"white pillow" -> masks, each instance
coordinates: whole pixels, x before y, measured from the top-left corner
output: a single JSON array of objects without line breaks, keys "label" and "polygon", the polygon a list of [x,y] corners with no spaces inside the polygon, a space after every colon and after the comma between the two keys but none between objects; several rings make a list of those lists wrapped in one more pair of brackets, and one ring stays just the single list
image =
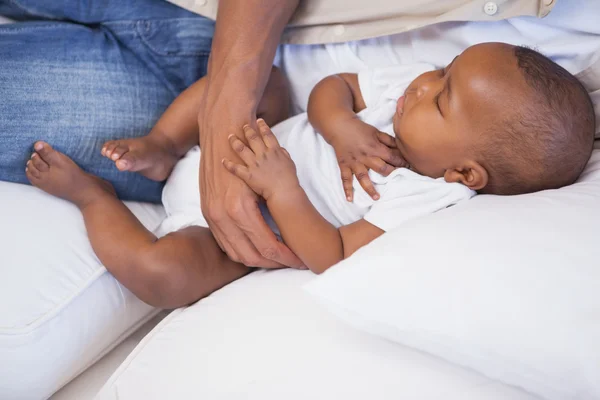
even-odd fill
[{"label": "white pillow", "polygon": [[[117,282],[103,267],[91,248],[80,211],[70,203],[51,196],[34,187],[0,181],[0,399],[45,399],[84,370],[155,314],[157,310],[145,304]],[[155,230],[166,216],[161,205],[127,203],[130,209],[148,229]]]},{"label": "white pillow", "polygon": [[506,383],[514,385],[551,400],[584,399],[600,399],[600,150],[595,150],[589,165],[577,184],[558,190],[513,197],[478,196],[466,203],[408,223],[384,236],[308,284],[305,288],[341,318],[366,331],[435,355]]}]

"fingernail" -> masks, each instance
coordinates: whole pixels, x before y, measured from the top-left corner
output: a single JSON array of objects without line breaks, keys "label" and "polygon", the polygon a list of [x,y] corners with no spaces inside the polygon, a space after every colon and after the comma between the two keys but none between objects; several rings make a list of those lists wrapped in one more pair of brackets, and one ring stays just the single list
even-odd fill
[{"label": "fingernail", "polygon": [[349,195],[347,198],[348,203],[349,202],[353,201],[352,200],[352,199]]},{"label": "fingernail", "polygon": [[230,134],[228,137],[228,139],[230,139],[234,136],[236,136],[234,134]]},{"label": "fingernail", "polygon": [[43,148],[43,144],[41,143],[36,143],[34,147],[37,150],[41,150]]},{"label": "fingernail", "polygon": [[32,153],[31,157],[29,158],[33,158],[37,156],[37,153]]},{"label": "fingernail", "polygon": [[377,194],[373,196],[374,201],[375,200],[379,200],[380,196]]},{"label": "fingernail", "polygon": [[260,118],[258,120],[257,118],[257,123],[265,123],[264,119]]}]

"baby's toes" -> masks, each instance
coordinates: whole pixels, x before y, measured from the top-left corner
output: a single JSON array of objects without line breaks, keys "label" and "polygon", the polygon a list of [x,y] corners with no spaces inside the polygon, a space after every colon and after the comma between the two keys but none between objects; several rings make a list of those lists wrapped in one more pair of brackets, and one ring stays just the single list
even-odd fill
[{"label": "baby's toes", "polygon": [[40,172],[46,172],[49,170],[49,166],[37,153],[33,153],[30,160],[31,161],[30,166],[31,164]]},{"label": "baby's toes", "polygon": [[134,167],[136,163],[136,157],[134,153],[135,152],[128,151],[119,158],[115,163],[118,169],[122,171],[132,170]]},{"label": "baby's toes", "polygon": [[36,168],[31,159],[27,161],[27,162],[25,170],[26,171],[26,175],[31,183],[35,183],[39,180],[40,176],[40,171]]},{"label": "baby's toes", "polygon": [[117,141],[112,141],[105,143],[105,144],[101,152],[104,156],[110,158],[114,150],[119,144],[119,142]]},{"label": "baby's toes", "polygon": [[51,164],[57,162],[57,157],[58,153],[47,143],[41,141],[35,142],[34,148],[39,157],[43,159],[47,164]]},{"label": "baby's toes", "polygon": [[129,151],[129,147],[127,145],[123,144],[118,144],[112,151],[110,158],[114,161],[115,161],[119,159],[125,154]]},{"label": "baby's toes", "polygon": [[101,149],[101,154],[102,156],[106,156],[106,153],[109,146],[111,145],[112,141],[108,141],[104,143],[102,148]]}]

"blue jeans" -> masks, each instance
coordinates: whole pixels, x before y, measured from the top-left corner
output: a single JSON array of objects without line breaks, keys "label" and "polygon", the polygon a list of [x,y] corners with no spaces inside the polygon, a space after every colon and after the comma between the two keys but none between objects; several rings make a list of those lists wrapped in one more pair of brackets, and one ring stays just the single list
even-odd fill
[{"label": "blue jeans", "polygon": [[162,185],[134,173],[119,172],[112,162],[99,154],[104,141],[113,139],[145,136],[177,95],[205,74],[214,30],[214,22],[161,0],[0,0],[0,14],[19,22],[0,26],[0,180],[28,184],[24,171],[25,165],[37,140],[44,140],[69,156],[86,171],[110,181],[121,199],[152,202],[160,202]]}]

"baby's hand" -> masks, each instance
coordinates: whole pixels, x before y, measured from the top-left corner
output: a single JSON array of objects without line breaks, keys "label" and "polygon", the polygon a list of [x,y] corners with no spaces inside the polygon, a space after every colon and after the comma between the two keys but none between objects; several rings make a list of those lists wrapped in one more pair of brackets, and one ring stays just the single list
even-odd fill
[{"label": "baby's hand", "polygon": [[384,176],[388,176],[394,169],[407,166],[407,162],[402,158],[393,138],[372,126],[357,119],[353,119],[342,127],[339,133],[331,139],[331,144],[334,148],[340,168],[343,187],[348,201],[353,201],[353,175],[355,175],[363,189],[375,200],[379,200],[379,195],[375,189],[368,173],[369,168]]},{"label": "baby's hand", "polygon": [[300,187],[296,172],[296,167],[288,152],[280,146],[276,138],[263,119],[259,119],[257,123],[260,133],[248,126],[243,127],[249,147],[234,135],[229,136],[230,146],[239,156],[245,165],[238,164],[223,158],[223,164],[228,171],[244,181],[253,191],[267,200],[275,193],[285,194],[296,190]]}]

